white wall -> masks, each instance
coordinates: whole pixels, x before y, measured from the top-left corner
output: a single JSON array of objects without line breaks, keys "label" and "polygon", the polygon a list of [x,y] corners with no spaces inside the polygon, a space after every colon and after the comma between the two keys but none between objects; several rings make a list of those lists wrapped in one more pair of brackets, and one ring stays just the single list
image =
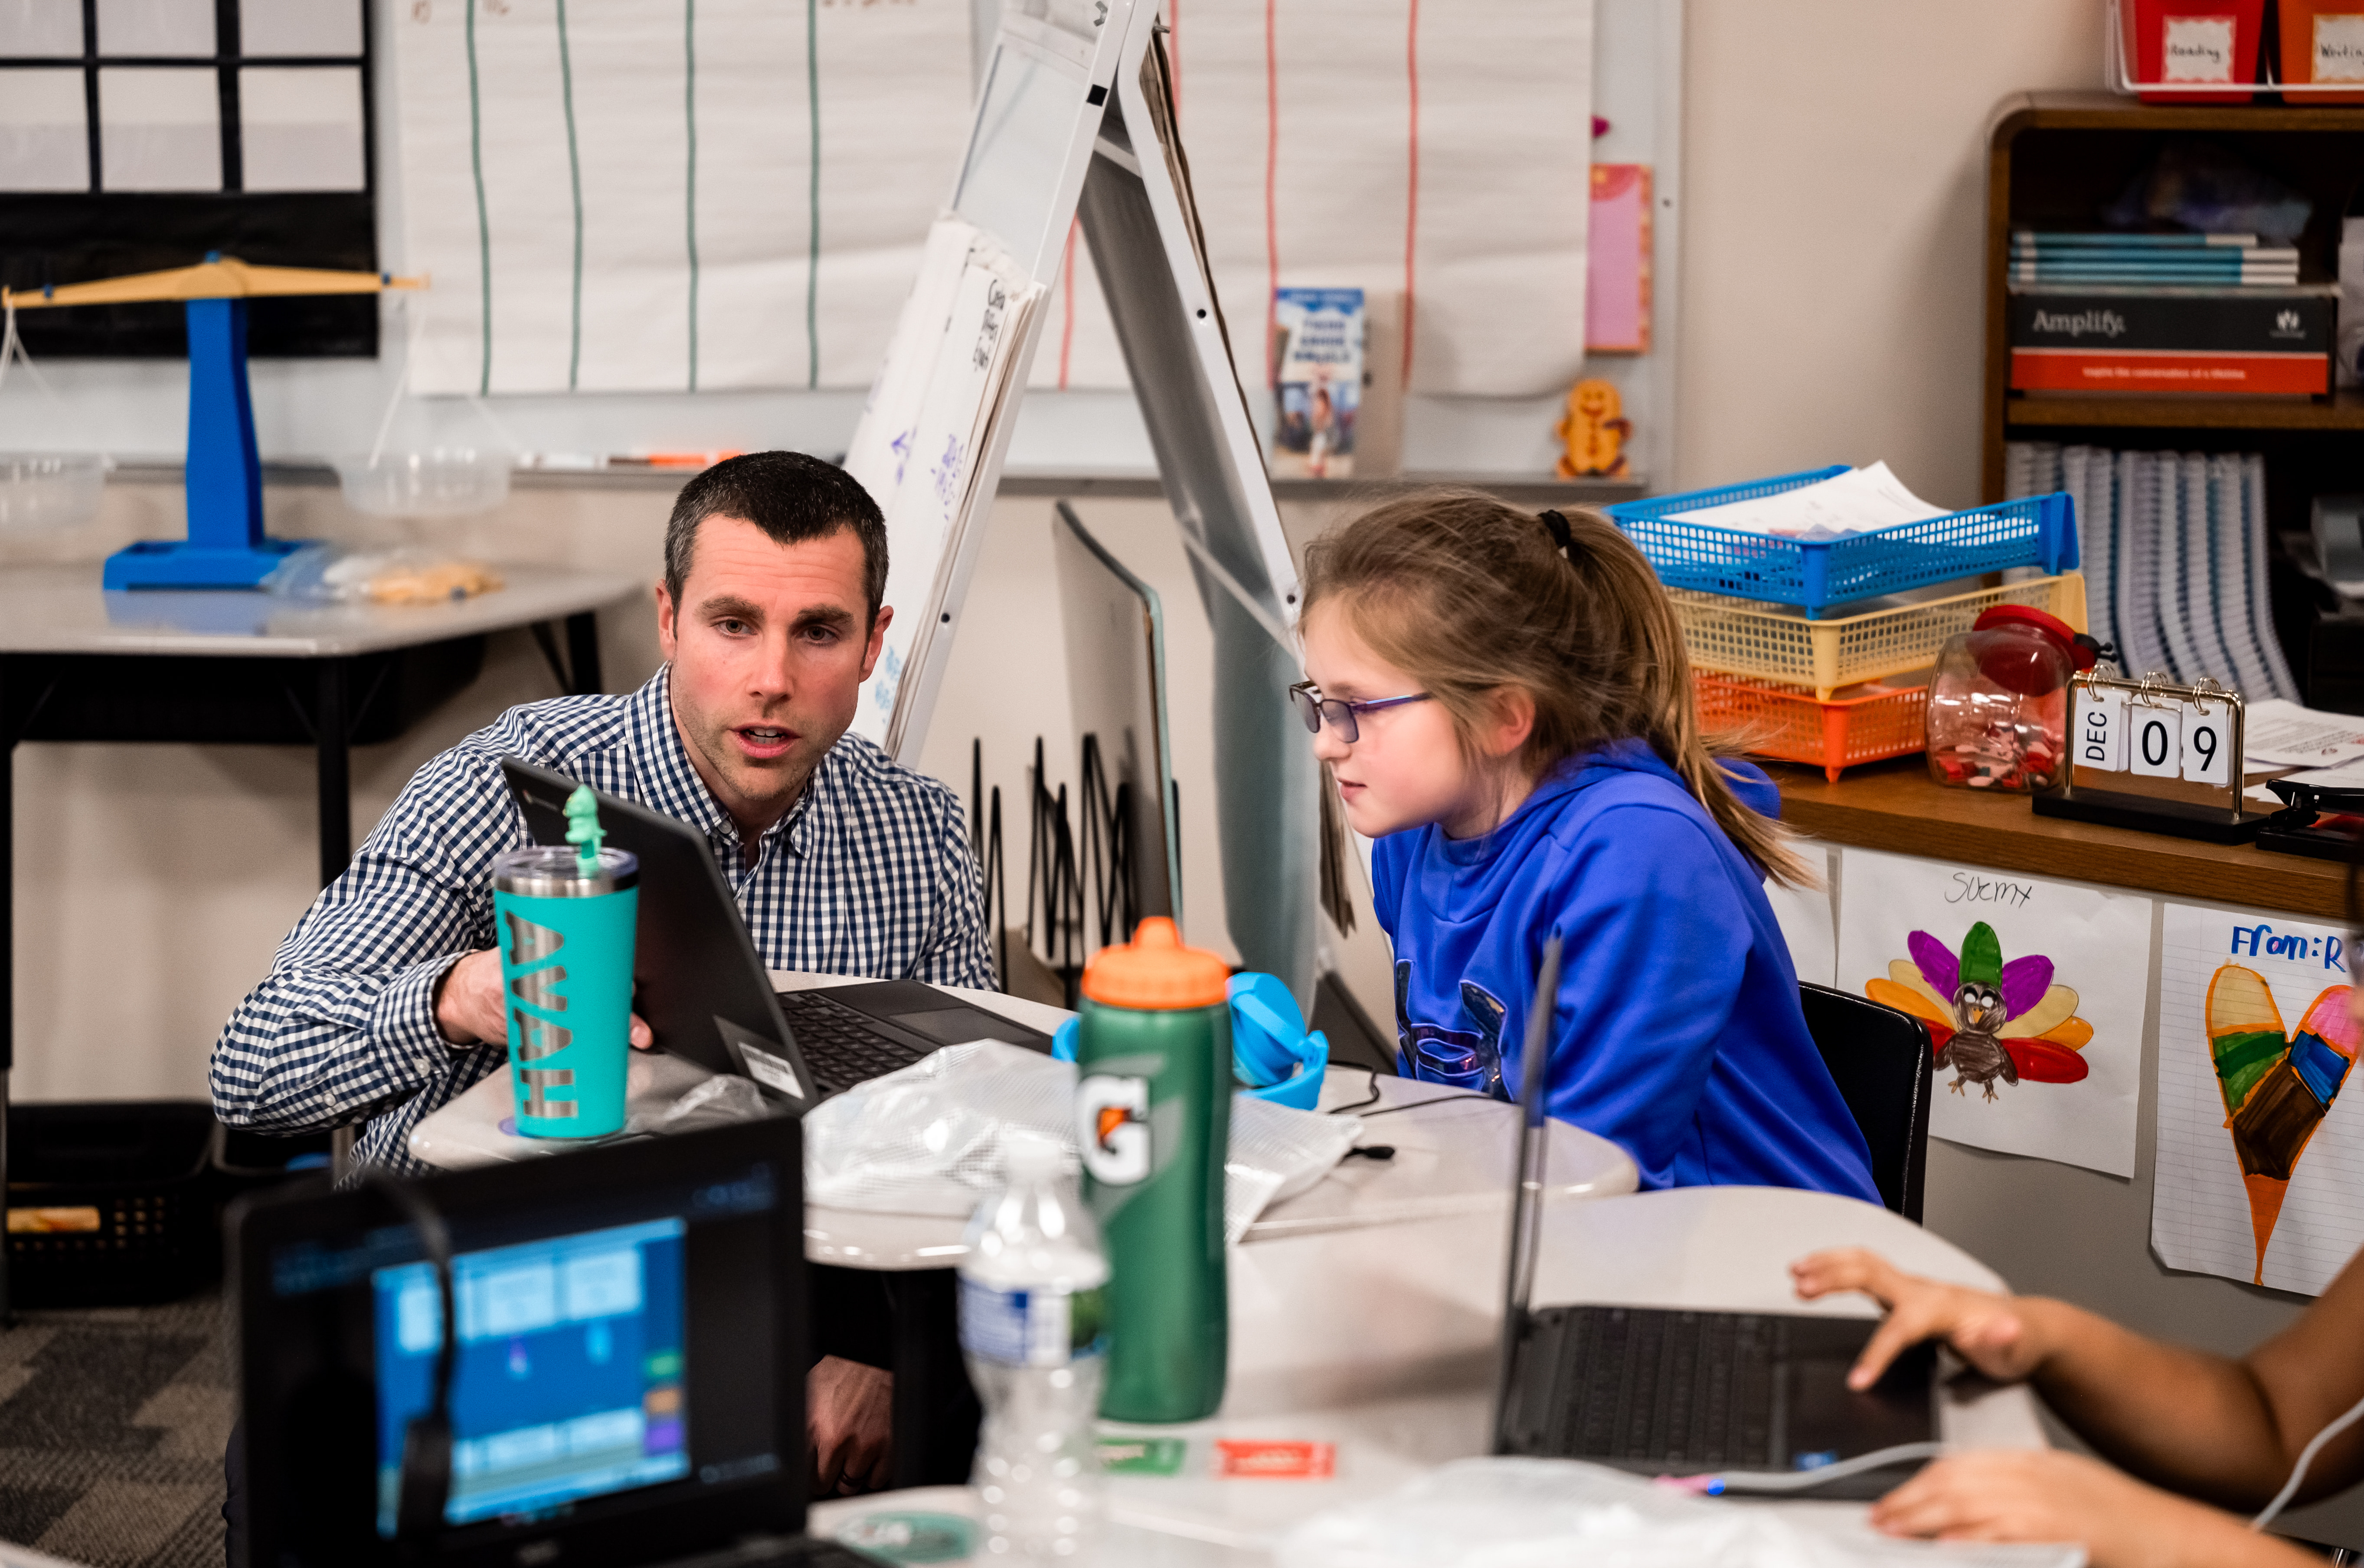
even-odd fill
[{"label": "white wall", "polygon": [[1886,460],[1912,488],[1938,504],[1977,504],[1986,123],[2005,95],[2044,88],[2096,89],[2102,80],[2103,0],[1689,0],[1685,85],[1688,208],[1683,262],[1677,488],[1724,483],[1813,465]]}]

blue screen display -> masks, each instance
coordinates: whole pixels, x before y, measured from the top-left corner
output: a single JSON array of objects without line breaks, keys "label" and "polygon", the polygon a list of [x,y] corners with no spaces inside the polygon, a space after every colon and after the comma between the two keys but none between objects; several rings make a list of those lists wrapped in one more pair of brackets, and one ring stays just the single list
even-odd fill
[{"label": "blue screen display", "polygon": [[[577,1500],[685,1478],[690,1468],[685,1396],[684,1221],[664,1219],[459,1255],[452,1260],[459,1345],[452,1386],[452,1474],[445,1521],[454,1526],[507,1516],[531,1516]],[[421,1262],[371,1272],[378,1400],[379,1534],[393,1538],[407,1424],[431,1407],[435,1357],[441,1340],[440,1307],[433,1267]]]}]

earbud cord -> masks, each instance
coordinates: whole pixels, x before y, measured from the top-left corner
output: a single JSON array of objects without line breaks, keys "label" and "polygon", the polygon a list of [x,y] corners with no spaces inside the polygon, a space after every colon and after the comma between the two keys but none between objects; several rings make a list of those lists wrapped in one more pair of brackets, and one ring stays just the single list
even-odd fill
[{"label": "earbud cord", "polygon": [[2282,1511],[2297,1493],[2313,1462],[2324,1446],[2364,1416],[2364,1400],[2360,1400],[2342,1415],[2320,1430],[2300,1453],[2284,1485],[2264,1509],[2250,1521],[2250,1529],[2260,1532]]}]

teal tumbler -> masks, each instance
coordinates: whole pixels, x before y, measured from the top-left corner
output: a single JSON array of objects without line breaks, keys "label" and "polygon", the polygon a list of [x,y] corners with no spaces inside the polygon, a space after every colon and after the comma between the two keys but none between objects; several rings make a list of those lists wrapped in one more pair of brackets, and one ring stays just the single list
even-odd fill
[{"label": "teal tumbler", "polygon": [[583,1140],[614,1134],[625,1126],[637,895],[637,858],[623,851],[599,850],[596,873],[585,875],[584,858],[569,846],[529,846],[502,852],[494,862],[495,922],[507,1001],[507,1039],[515,1097],[515,1125],[520,1135]]}]

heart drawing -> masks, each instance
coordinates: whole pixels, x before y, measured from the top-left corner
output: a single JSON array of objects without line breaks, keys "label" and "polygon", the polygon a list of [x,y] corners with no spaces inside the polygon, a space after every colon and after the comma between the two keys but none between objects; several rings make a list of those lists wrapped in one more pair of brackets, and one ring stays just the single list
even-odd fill
[{"label": "heart drawing", "polygon": [[2267,980],[2254,971],[2229,962],[2217,970],[2207,992],[2205,1016],[2211,1056],[2226,1112],[2226,1121],[2251,1207],[2256,1251],[2254,1283],[2262,1284],[2262,1262],[2298,1161],[2336,1097],[2358,1051],[2359,1029],[2349,1013],[2349,985],[2335,985],[2321,992],[2304,1012],[2295,1032],[2287,1032]]}]

